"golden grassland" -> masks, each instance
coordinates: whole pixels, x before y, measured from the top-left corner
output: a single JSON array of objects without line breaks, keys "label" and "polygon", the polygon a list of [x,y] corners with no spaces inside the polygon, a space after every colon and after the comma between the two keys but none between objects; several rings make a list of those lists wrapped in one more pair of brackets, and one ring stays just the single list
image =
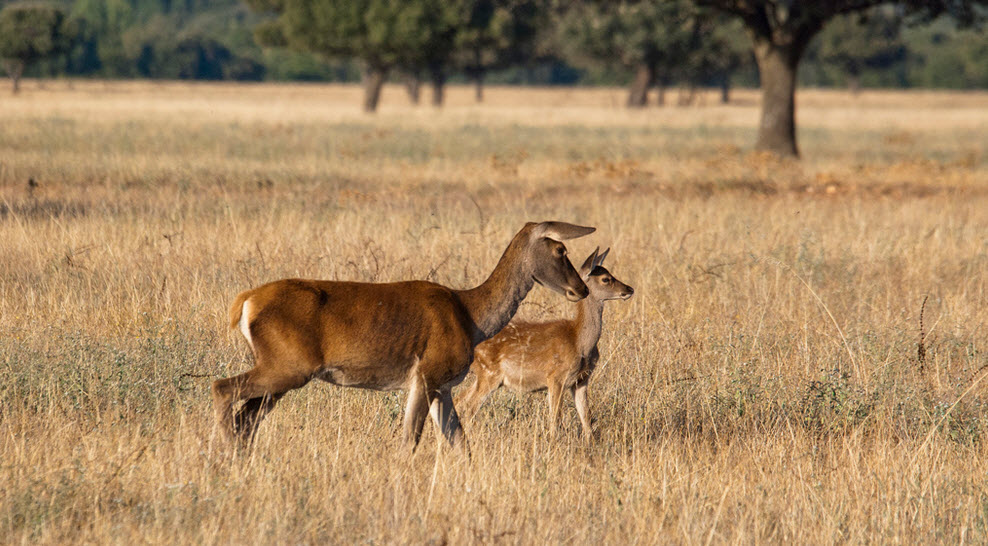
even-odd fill
[{"label": "golden grassland", "polygon": [[[28,83],[22,96],[0,98],[0,543],[541,543],[988,542],[988,379],[988,93],[802,91],[798,97],[802,162],[783,161],[748,151],[757,121],[757,93],[739,90],[730,106],[707,97],[699,106],[626,111],[621,89],[488,89],[486,104],[473,105],[471,89],[452,87],[447,108],[412,107],[397,88],[387,88],[380,114],[361,115],[356,86],[69,82]],[[637,289],[632,300],[607,304],[600,364],[589,389],[599,440],[584,447],[570,399],[564,403],[564,428],[554,437],[548,429],[545,396],[498,392],[466,427],[473,458],[438,447],[431,423],[413,457],[399,443],[402,396],[313,384],[286,397],[262,426],[252,455],[229,459],[214,438],[209,382],[251,366],[244,342],[226,328],[226,306],[238,291],[265,281],[291,276],[377,281],[419,278],[464,288],[481,282],[523,222],[547,218],[594,225],[598,232],[568,245],[575,262],[598,246],[611,248],[610,271]],[[526,319],[572,315],[573,305],[537,286],[519,311]]]}]

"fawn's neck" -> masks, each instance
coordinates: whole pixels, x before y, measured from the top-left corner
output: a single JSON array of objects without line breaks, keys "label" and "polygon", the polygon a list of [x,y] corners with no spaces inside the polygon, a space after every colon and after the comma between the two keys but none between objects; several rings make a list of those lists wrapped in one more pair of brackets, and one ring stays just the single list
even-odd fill
[{"label": "fawn's neck", "polygon": [[602,329],[602,322],[603,300],[596,299],[592,293],[577,304],[577,315],[575,321],[576,331],[577,349],[584,358],[588,357],[599,341]]}]

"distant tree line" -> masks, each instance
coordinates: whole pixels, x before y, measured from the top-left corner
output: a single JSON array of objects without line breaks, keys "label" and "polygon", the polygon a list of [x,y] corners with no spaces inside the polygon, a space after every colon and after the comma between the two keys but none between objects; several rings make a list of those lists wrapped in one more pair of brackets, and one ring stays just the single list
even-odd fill
[{"label": "distant tree line", "polygon": [[576,0],[248,0],[89,0],[75,0],[69,3],[36,0],[0,1],[0,60],[16,86],[21,74],[177,79],[363,81],[365,110],[375,110],[385,81],[403,81],[417,103],[421,81],[431,88],[431,103],[441,105],[447,81],[472,81],[478,101],[482,100],[484,81],[547,84],[627,84],[629,108],[666,103],[666,88],[677,86],[679,103],[690,103],[700,86],[717,86],[726,102],[732,85],[761,85],[763,97],[758,147],[789,155],[798,154],[795,138],[795,85],[913,87],[988,88],[988,41],[977,24],[985,18],[987,0]]},{"label": "distant tree line", "polygon": [[[747,86],[759,84],[749,40],[738,20],[721,15],[697,20],[691,29],[687,14],[688,2],[586,2],[571,10],[560,9],[552,2],[487,2],[471,2],[469,32],[459,32],[454,66],[445,74],[448,80],[504,83],[621,85],[653,80],[656,89],[697,80],[704,85],[719,85],[720,81]],[[267,26],[274,11],[265,7],[264,0],[249,0],[256,10],[238,0],[81,0],[47,3],[0,0],[0,7],[43,5],[59,9],[73,36],[66,49],[59,48],[55,56],[36,59],[28,63],[27,74],[38,76],[72,75],[116,78],[353,81],[361,79],[358,58],[339,55],[329,58],[302,50],[262,46],[254,37],[265,38],[258,25]],[[904,14],[891,3],[878,9],[879,20],[857,13],[835,18],[810,45],[799,74],[800,84],[814,86],[988,88],[988,41],[981,30],[958,30],[953,19],[940,19],[927,26],[903,25]],[[697,71],[682,61],[682,54],[693,51]],[[388,72],[392,79],[405,79],[405,67]],[[874,36],[880,36],[885,52],[873,51]],[[867,59],[851,59],[864,49],[873,50]],[[639,62],[638,55],[653,60],[653,69]],[[736,67],[729,74],[715,63]],[[479,25],[486,19],[491,27],[487,33]],[[428,76],[426,67],[420,67],[418,76]],[[3,31],[0,40],[17,35]],[[505,52],[506,41],[516,47]]]}]

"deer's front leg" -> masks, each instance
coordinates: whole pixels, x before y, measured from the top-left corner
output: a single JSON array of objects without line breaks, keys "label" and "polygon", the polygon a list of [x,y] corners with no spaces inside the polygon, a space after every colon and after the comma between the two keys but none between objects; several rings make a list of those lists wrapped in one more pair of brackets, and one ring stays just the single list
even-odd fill
[{"label": "deer's front leg", "polygon": [[442,388],[430,398],[430,413],[441,435],[455,448],[463,448],[469,456],[469,448],[458,416],[453,404],[450,388]]}]

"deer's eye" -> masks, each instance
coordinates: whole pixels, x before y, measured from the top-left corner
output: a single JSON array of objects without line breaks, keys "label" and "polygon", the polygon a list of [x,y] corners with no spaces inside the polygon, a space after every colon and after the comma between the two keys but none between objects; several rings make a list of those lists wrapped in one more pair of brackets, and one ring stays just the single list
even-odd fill
[{"label": "deer's eye", "polygon": [[555,250],[555,254],[559,257],[561,257],[565,256],[567,252],[565,248],[566,247],[557,247]]},{"label": "deer's eye", "polygon": [[604,284],[609,284],[611,281],[611,279],[607,277],[603,277],[600,281]]}]

